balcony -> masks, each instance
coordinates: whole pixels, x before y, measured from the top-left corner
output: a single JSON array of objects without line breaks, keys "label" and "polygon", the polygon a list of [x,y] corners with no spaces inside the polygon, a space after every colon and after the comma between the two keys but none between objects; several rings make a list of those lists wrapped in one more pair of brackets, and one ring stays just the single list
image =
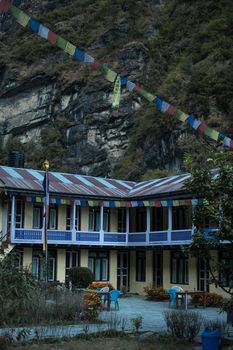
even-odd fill
[{"label": "balcony", "polygon": [[[48,244],[62,245],[95,246],[119,246],[124,247],[141,246],[139,247],[151,246],[189,244],[192,236],[192,229],[187,229],[185,230],[149,232],[132,232],[128,233],[122,232],[106,232],[84,231],[49,230],[47,230],[47,240]],[[12,243],[17,244],[43,244],[43,238],[42,229],[24,229],[26,228],[19,229],[15,229],[11,238]]]}]

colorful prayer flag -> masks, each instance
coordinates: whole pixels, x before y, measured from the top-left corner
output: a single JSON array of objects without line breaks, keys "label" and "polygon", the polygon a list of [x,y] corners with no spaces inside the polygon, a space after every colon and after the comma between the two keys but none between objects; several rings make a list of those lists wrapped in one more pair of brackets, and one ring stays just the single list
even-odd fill
[{"label": "colorful prayer flag", "polygon": [[10,4],[8,0],[0,0],[0,11],[6,13],[8,12],[10,8]]},{"label": "colorful prayer flag", "polygon": [[66,46],[68,41],[63,38],[60,36],[59,35],[57,41],[56,45],[60,48],[64,50],[65,50]]},{"label": "colorful prayer flag", "polygon": [[33,18],[31,18],[28,24],[30,29],[32,32],[37,33],[39,32],[40,22],[36,20]]},{"label": "colorful prayer flag", "polygon": [[74,45],[69,42],[68,41],[65,48],[65,52],[66,52],[72,56],[74,55],[76,48]]},{"label": "colorful prayer flag", "polygon": [[121,93],[121,80],[119,75],[118,75],[115,82],[114,87],[114,96],[112,106],[112,108],[119,108]]},{"label": "colorful prayer flag", "polygon": [[38,35],[43,38],[47,40],[49,35],[49,29],[41,24],[39,28],[39,30]]},{"label": "colorful prayer flag", "polygon": [[93,63],[95,60],[93,57],[86,53],[84,55],[84,62],[89,63]]},{"label": "colorful prayer flag", "polygon": [[129,91],[133,91],[135,86],[136,85],[132,82],[128,80],[127,79],[127,84],[126,84],[128,92]]},{"label": "colorful prayer flag", "polygon": [[85,55],[84,51],[78,48],[77,47],[75,51],[74,58],[78,61],[82,61],[83,63],[84,59],[84,55]]},{"label": "colorful prayer flag", "polygon": [[59,36],[55,33],[51,31],[49,31],[48,36],[48,40],[51,44],[55,45],[57,41],[58,37]]},{"label": "colorful prayer flag", "polygon": [[150,93],[143,89],[142,89],[139,91],[140,95],[141,95],[150,102],[153,102],[155,100],[156,96],[151,94],[152,93]]}]

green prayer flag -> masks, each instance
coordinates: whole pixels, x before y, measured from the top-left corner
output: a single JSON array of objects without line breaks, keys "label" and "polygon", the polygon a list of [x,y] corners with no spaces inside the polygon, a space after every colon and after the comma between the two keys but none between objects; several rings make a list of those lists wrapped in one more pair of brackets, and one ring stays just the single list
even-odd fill
[{"label": "green prayer flag", "polygon": [[17,19],[19,18],[21,11],[21,10],[13,5],[11,5],[10,10],[11,15]]},{"label": "green prayer flag", "polygon": [[26,27],[27,26],[30,19],[30,18],[27,14],[22,11],[19,12],[21,13],[19,13],[17,18],[17,22],[24,27]]},{"label": "green prayer flag", "polygon": [[57,43],[56,43],[58,47],[64,50],[65,50],[67,44],[67,40],[66,40],[59,36],[57,40]]},{"label": "green prayer flag", "polygon": [[139,89],[139,94],[140,94],[146,99],[150,102],[153,102],[155,100],[156,96],[151,94],[152,93],[150,93],[143,89],[141,89],[140,91]]},{"label": "green prayer flag", "polygon": [[106,79],[111,82],[114,82],[117,76],[117,73],[109,69],[108,69],[106,73]]},{"label": "green prayer flag", "polygon": [[115,82],[114,89],[114,97],[112,105],[112,108],[117,108],[115,109],[119,108],[120,101],[121,89],[121,80],[119,75],[118,75]]},{"label": "green prayer flag", "polygon": [[100,68],[100,71],[105,75],[106,75],[108,70],[109,70],[108,66],[106,64],[102,64]]},{"label": "green prayer flag", "polygon": [[74,55],[76,48],[72,43],[68,42],[67,43],[65,48],[65,52],[66,52],[72,56]]}]

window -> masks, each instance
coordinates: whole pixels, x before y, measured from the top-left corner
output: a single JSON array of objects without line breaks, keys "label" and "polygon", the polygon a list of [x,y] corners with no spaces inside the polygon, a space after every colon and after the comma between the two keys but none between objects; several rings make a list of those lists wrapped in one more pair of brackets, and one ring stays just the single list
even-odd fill
[{"label": "window", "polygon": [[58,229],[57,228],[57,207],[50,207],[49,210],[49,223],[48,225],[49,229],[54,230]]},{"label": "window", "polygon": [[100,208],[89,208],[89,230],[92,231],[99,231],[100,229]]},{"label": "window", "polygon": [[93,272],[95,277],[95,281],[106,281],[108,280],[109,270],[109,257],[107,252],[96,252],[93,251],[89,252],[88,261],[88,268]]},{"label": "window", "polygon": [[136,208],[136,232],[146,232],[146,208]]},{"label": "window", "polygon": [[223,251],[219,253],[219,279],[222,286],[227,287],[233,287],[233,259],[232,255],[228,252],[227,251]]},{"label": "window", "polygon": [[[89,231],[100,231],[100,208],[89,208]],[[110,213],[109,209],[104,209],[103,218],[103,230],[107,232],[109,231],[110,220],[109,219]]]},{"label": "window", "polygon": [[[23,228],[24,226],[24,203],[22,200],[18,199],[16,199],[15,204],[15,227],[18,228]],[[11,225],[12,218],[11,217],[11,211],[12,201],[10,206],[9,204],[8,217],[8,225]]]},{"label": "window", "polygon": [[[46,263],[41,251],[35,251],[33,252],[32,263],[32,275],[38,280],[44,281],[46,276]],[[48,266],[47,270],[48,272],[48,281],[51,282],[56,280],[56,253],[54,252],[50,252],[48,256]]]},{"label": "window", "polygon": [[188,284],[189,282],[189,261],[188,256],[186,256],[181,252],[171,252],[171,283],[174,284]]},{"label": "window", "polygon": [[[72,224],[73,226],[73,206],[69,205],[67,205],[66,210],[66,230],[71,230],[73,229]],[[81,219],[80,210],[80,206],[76,206],[75,215],[75,230],[79,231],[81,226],[80,217]]]},{"label": "window", "polygon": [[42,206],[34,206],[33,209],[33,228],[36,229],[41,229],[42,227]]},{"label": "window", "polygon": [[124,208],[119,208],[118,211],[118,232],[126,232],[126,209]]},{"label": "window", "polygon": [[77,251],[66,251],[66,278],[70,277],[69,276],[69,270],[70,268],[79,266],[79,252]]},{"label": "window", "polygon": [[146,252],[142,251],[140,252],[136,252],[136,281],[146,282]]},{"label": "window", "polygon": [[172,228],[175,230],[187,229],[191,229],[192,227],[192,209],[191,207],[187,207],[182,206],[178,207],[172,207]]},{"label": "window", "polygon": [[154,207],[153,209],[152,207],[151,224],[151,231],[163,231],[167,230],[168,226],[168,212],[167,208],[159,207],[158,208]]}]

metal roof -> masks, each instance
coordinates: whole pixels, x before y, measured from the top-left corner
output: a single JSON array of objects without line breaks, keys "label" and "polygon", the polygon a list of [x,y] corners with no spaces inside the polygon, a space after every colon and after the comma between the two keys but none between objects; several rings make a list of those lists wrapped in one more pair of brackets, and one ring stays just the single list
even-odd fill
[{"label": "metal roof", "polygon": [[[66,195],[76,197],[82,196],[91,198],[95,197],[108,198],[117,198],[122,199],[129,198],[148,197],[169,194],[173,192],[178,192],[184,190],[184,182],[191,176],[188,174],[178,175],[154,180],[144,181],[136,183],[136,182],[112,179],[88,176],[74,174],[55,172],[49,171],[49,190],[51,194],[55,194]],[[1,188],[6,190],[20,192],[43,192],[43,188],[42,184],[44,177],[44,171],[21,168],[15,168],[4,166],[0,166],[0,181],[4,184],[0,184]]]}]

